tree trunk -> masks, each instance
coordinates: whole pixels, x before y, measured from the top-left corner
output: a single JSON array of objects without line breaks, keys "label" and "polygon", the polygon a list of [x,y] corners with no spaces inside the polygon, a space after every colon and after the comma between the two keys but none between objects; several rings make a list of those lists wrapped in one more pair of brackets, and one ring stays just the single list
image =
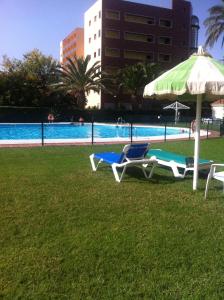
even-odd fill
[{"label": "tree trunk", "polygon": [[80,109],[84,110],[86,105],[87,101],[85,94],[81,94],[77,96],[77,104]]}]

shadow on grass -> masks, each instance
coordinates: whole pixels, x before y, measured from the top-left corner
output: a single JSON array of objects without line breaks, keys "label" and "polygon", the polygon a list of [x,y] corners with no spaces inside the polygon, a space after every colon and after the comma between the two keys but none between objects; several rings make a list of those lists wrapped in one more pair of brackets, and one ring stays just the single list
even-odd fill
[{"label": "shadow on grass", "polygon": [[[160,169],[164,168],[156,169],[155,169],[152,177],[148,179],[144,177],[144,175],[141,169],[137,167],[129,167],[131,168],[127,168],[126,172],[122,181],[122,183],[125,182],[133,182],[137,180],[141,183],[148,182],[155,184],[172,184],[183,181],[184,180],[188,180],[186,181],[192,180],[192,177],[185,177],[184,179],[180,178],[175,178],[170,170],[168,174],[164,174],[163,170],[162,170],[162,174]],[[106,175],[112,177],[113,175],[111,168],[112,167],[106,166],[102,166],[96,171]],[[149,174],[150,170],[151,169],[145,171]]]},{"label": "shadow on grass", "polygon": [[[137,182],[141,184],[149,183],[153,185],[166,185],[167,187],[170,185],[183,184],[187,186],[191,186],[193,179],[193,172],[188,172],[184,178],[178,178],[173,176],[173,173],[170,168],[163,166],[159,166],[154,169],[153,177],[146,179],[140,167],[131,167],[127,168],[126,172],[122,180],[122,184],[127,183],[133,183]],[[109,180],[115,180],[113,174],[111,167],[107,165],[101,165],[96,172],[102,175]],[[200,170],[199,175],[199,180],[204,180],[203,186],[199,184],[197,191],[204,193],[207,176],[209,170]],[[150,171],[150,168],[146,169],[148,175]]]}]

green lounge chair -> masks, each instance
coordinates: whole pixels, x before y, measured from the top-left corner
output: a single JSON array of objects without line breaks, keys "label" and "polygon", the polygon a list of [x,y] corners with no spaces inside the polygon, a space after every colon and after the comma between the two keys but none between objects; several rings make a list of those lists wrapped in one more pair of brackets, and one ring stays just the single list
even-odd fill
[{"label": "green lounge chair", "polygon": [[[159,149],[150,149],[147,154],[146,157],[153,157],[157,159],[158,165],[169,167],[173,171],[173,175],[178,178],[184,178],[187,172],[195,170],[194,169],[194,161],[193,157],[189,157],[171,152],[166,151]],[[205,169],[209,169],[213,161],[209,160],[201,159],[199,161],[199,170]]]}]

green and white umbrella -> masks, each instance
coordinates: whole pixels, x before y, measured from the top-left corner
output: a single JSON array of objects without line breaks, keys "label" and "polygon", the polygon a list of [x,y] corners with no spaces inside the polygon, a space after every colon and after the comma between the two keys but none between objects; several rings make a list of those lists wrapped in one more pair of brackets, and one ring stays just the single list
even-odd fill
[{"label": "green and white umbrella", "polygon": [[153,81],[146,85],[144,91],[143,97],[174,98],[174,96],[178,96],[186,94],[195,95],[195,100],[197,101],[196,112],[195,144],[194,151],[194,167],[193,190],[197,190],[198,180],[198,164],[199,160],[200,138],[201,109],[202,97],[204,95],[208,98],[219,95],[224,95],[224,65],[211,57],[208,53],[204,52],[203,48],[199,46],[198,52],[190,56],[190,58],[179,64],[170,70],[166,72]]}]

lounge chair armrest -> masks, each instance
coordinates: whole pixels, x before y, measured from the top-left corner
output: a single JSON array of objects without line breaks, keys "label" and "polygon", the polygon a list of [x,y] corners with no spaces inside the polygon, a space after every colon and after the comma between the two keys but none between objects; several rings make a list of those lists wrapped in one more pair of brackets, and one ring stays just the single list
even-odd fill
[{"label": "lounge chair armrest", "polygon": [[216,163],[215,164],[211,164],[211,172],[215,171],[217,167],[224,167],[224,164],[220,164]]},{"label": "lounge chair armrest", "polygon": [[215,164],[211,164],[210,172],[209,173],[209,177],[212,177],[215,172],[216,172],[216,168],[223,167],[224,167],[224,164],[214,163]]},{"label": "lounge chair armrest", "polygon": [[120,168],[125,167],[123,166],[137,165],[139,164],[144,165],[153,164],[151,163],[156,164],[157,164],[157,161],[155,157],[150,157],[150,158],[138,160],[129,160],[125,162],[121,163],[113,163],[114,166]]},{"label": "lounge chair armrest", "polygon": [[215,164],[210,165],[213,167],[224,167],[224,164],[215,163]]}]

